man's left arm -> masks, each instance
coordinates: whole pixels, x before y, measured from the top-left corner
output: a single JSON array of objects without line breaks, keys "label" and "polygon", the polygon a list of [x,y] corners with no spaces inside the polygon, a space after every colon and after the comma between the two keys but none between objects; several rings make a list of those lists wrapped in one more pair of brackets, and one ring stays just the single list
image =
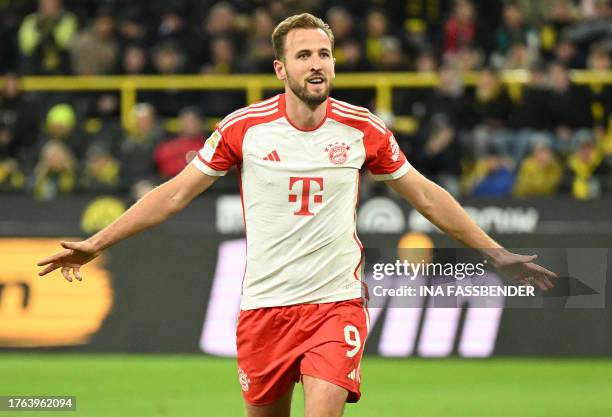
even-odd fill
[{"label": "man's left arm", "polygon": [[502,247],[478,226],[456,200],[445,190],[419,173],[413,166],[407,173],[398,179],[386,181],[389,186],[405,199],[418,211],[432,223],[449,235],[466,246],[480,251],[499,271],[524,283],[535,283],[544,291],[554,287],[550,280],[556,278],[556,274],[534,263],[537,255],[523,255],[511,253]]}]

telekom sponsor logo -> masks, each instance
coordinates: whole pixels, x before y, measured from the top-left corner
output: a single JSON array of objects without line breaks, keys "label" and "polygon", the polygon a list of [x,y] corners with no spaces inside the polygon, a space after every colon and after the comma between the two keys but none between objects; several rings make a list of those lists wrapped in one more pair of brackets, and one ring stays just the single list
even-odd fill
[{"label": "telekom sponsor logo", "polygon": [[[313,204],[320,204],[323,200],[323,195],[319,193],[323,191],[324,182],[322,177],[290,177],[289,184],[289,190],[293,191],[294,187],[299,190],[299,185],[295,185],[301,183],[301,194],[289,194],[288,200],[291,204],[299,201],[300,206],[298,211],[294,212],[294,215],[303,216],[314,216],[314,214],[311,210],[311,196],[312,194]],[[318,190],[314,187],[318,186]]]}]

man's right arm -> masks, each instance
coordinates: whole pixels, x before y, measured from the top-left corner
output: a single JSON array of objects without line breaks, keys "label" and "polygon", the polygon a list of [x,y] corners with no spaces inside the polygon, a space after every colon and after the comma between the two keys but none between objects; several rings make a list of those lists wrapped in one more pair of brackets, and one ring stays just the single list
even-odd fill
[{"label": "man's right arm", "polygon": [[191,200],[211,186],[217,178],[203,173],[191,163],[175,177],[152,190],[137,202],[114,222],[86,240],[79,242],[62,242],[63,251],[38,262],[38,266],[47,266],[38,274],[42,276],[61,267],[63,275],[68,281],[72,281],[70,274],[71,271],[78,280],[81,280],[79,268],[83,265],[96,257],[105,249],[129,237],[163,222],[186,207]]}]

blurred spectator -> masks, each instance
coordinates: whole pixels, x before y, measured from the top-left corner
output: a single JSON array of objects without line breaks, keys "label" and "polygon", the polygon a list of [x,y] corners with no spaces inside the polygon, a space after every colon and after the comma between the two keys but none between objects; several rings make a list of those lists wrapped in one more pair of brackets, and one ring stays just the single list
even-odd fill
[{"label": "blurred spectator", "polygon": [[86,111],[87,122],[86,131],[89,136],[87,140],[90,148],[94,144],[105,149],[112,154],[118,154],[121,144],[122,129],[119,117],[119,97],[114,93],[105,92],[94,96],[90,103],[88,103],[89,107]]},{"label": "blurred spectator", "polygon": [[44,200],[51,200],[56,198],[63,194],[70,194],[75,190],[77,174],[77,164],[75,156],[64,142],[56,139],[50,139],[41,149],[40,157],[35,169],[35,175],[34,194],[37,199]]},{"label": "blurred spectator", "polygon": [[503,24],[497,31],[495,37],[495,52],[502,57],[507,55],[513,45],[518,44],[528,45],[533,46],[537,41],[537,36],[534,30],[526,23],[524,13],[519,4],[513,1],[509,1],[503,5]]},{"label": "blurred spectator", "polygon": [[68,48],[77,30],[77,20],[74,14],[63,9],[61,0],[39,0],[38,11],[25,17],[19,29],[19,48],[23,58],[23,72],[30,74],[66,74],[70,72],[68,53]]},{"label": "blurred spectator", "polygon": [[482,155],[487,148],[493,146],[506,157],[510,157],[513,153],[514,139],[508,128],[509,121],[513,111],[512,103],[496,71],[489,67],[481,71],[476,90],[475,98],[473,106],[475,127],[473,132],[474,138],[474,153],[478,156]]},{"label": "blurred spectator", "polygon": [[507,54],[499,59],[492,59],[496,66],[505,70],[516,70],[520,69],[527,70],[531,68],[536,62],[537,58],[537,54],[525,44],[517,41],[516,43],[512,44]]},{"label": "blurred spectator", "polygon": [[446,62],[455,67],[461,72],[466,72],[479,70],[485,62],[486,57],[482,51],[470,46],[466,45],[459,48],[455,54],[446,55]]},{"label": "blurred spectator", "polygon": [[[194,93],[179,89],[174,89],[169,87],[161,91],[148,92],[141,95],[142,99],[152,104],[156,110],[158,114],[164,117],[175,117],[180,109],[189,103]],[[186,65],[186,57],[179,45],[172,41],[168,41],[156,46],[153,50],[153,62],[155,73],[161,75],[169,76],[183,73]]]},{"label": "blurred spectator", "polygon": [[566,175],[565,180],[569,187],[574,198],[581,199],[588,199],[600,197],[604,188],[608,186],[606,180],[606,176],[610,173],[610,169],[604,159],[600,150],[598,150],[592,137],[585,133],[581,133],[578,138],[575,151],[568,157]]},{"label": "blurred spectator", "polygon": [[[334,6],[327,11],[326,16],[326,20],[334,34],[335,42],[334,55],[338,68],[350,67],[362,60],[363,56],[362,48],[356,31],[354,18],[346,8],[339,6]],[[360,51],[355,51],[353,47],[357,47]],[[355,59],[356,55],[360,58]]]},{"label": "blurred spectator", "polygon": [[490,148],[484,157],[477,161],[468,181],[468,191],[470,195],[477,197],[505,197],[511,194],[514,182],[514,176],[512,171],[503,157],[494,148]]},{"label": "blurred spectator", "polygon": [[19,87],[19,79],[17,75],[13,73],[9,73],[5,75],[3,88],[0,94],[0,153],[5,158],[9,158],[19,165],[23,165],[23,159],[28,153],[37,141],[39,125],[39,116],[36,103],[33,102],[25,97]]},{"label": "blurred spectator", "polygon": [[77,35],[71,47],[72,68],[77,75],[98,75],[111,74],[117,69],[118,59],[118,45],[114,37],[114,17],[108,12],[104,11],[95,17],[92,24]]},{"label": "blurred spectator", "polygon": [[550,121],[555,128],[555,133],[558,148],[563,152],[568,152],[573,146],[572,142],[576,140],[574,136],[580,129],[590,129],[593,123],[588,93],[583,88],[571,84],[567,70],[561,63],[552,63],[549,67],[548,71],[551,84],[551,93],[549,97],[547,108],[547,113],[543,116]]},{"label": "blurred spectator", "polygon": [[445,54],[456,54],[462,47],[470,47],[488,52],[490,48],[490,37],[486,34],[489,32],[484,23],[478,18],[476,10],[471,0],[456,0],[450,17],[445,24],[444,33],[444,43],[443,50]]},{"label": "blurred spectator", "polygon": [[144,2],[136,2],[129,0],[120,0],[115,2],[117,10],[119,11],[118,33],[123,43],[137,43],[148,44],[152,41],[150,23],[154,20],[147,14],[147,4]]},{"label": "blurred spectator", "polygon": [[540,49],[545,59],[549,59],[553,57],[558,40],[562,38],[563,31],[574,23],[578,17],[578,13],[570,0],[550,0],[550,6],[546,10],[540,30]]},{"label": "blurred spectator", "polygon": [[365,47],[365,55],[369,64],[375,67],[379,65],[383,54],[383,39],[390,34],[389,21],[383,11],[379,9],[374,9],[369,11],[365,17],[366,30]]},{"label": "blurred spectator", "polygon": [[555,47],[554,55],[554,59],[558,62],[562,64],[569,69],[580,69],[585,68],[585,59],[581,56],[577,50],[576,45],[570,39],[566,37],[562,37],[557,43]]},{"label": "blurred spectator", "polygon": [[523,89],[522,96],[519,102],[515,107],[515,113],[512,119],[512,124],[515,129],[513,141],[513,146],[512,157],[518,166],[527,152],[534,147],[537,142],[548,142],[550,146],[553,146],[555,141],[553,131],[553,125],[548,113],[548,107],[551,95],[546,69],[543,63],[539,62],[535,62],[531,67],[529,83]]},{"label": "blurred spectator", "polygon": [[162,5],[160,12],[160,17],[156,32],[157,41],[164,43],[170,41],[178,45],[181,50],[185,51],[186,56],[189,57],[187,65],[193,72],[196,68],[197,57],[201,49],[200,40],[194,27],[188,22],[189,14],[184,14],[186,8],[184,2],[170,1]]},{"label": "blurred spectator", "polygon": [[82,137],[77,129],[77,120],[75,112],[71,105],[65,103],[61,103],[54,106],[47,112],[44,129],[42,133],[33,147],[27,149],[22,158],[25,172],[31,172],[35,164],[40,165],[41,158],[50,156],[41,152],[50,142],[57,143],[62,145],[61,149],[52,151],[51,155],[62,154],[67,154],[74,159],[75,163],[84,155],[84,143]]},{"label": "blurred spectator", "polygon": [[251,30],[250,28],[247,50],[247,56],[249,69],[254,72],[268,72],[272,67],[272,63],[274,59],[274,53],[272,45],[270,41],[273,30],[275,25],[271,15],[266,9],[260,8],[254,11],[251,21]]},{"label": "blurred spectator", "polygon": [[133,124],[131,129],[121,143],[120,150],[121,181],[124,189],[131,189],[135,186],[143,188],[152,187],[156,181],[157,177],[153,154],[153,150],[163,137],[164,133],[157,120],[155,109],[152,105],[145,103],[140,103],[134,108],[133,115]]},{"label": "blurred spectator", "polygon": [[129,44],[123,52],[122,63],[122,73],[128,75],[140,75],[148,73],[147,56],[144,48],[136,44]]},{"label": "blurred spectator", "polygon": [[104,192],[104,193],[116,191],[120,185],[120,166],[119,162],[111,153],[107,147],[99,143],[95,143],[88,148],[86,156],[85,165],[79,179],[79,185],[84,191],[97,193]]},{"label": "blurred spectator", "polygon": [[551,196],[555,194],[563,176],[563,167],[548,143],[546,141],[536,144],[531,154],[523,160],[518,171],[516,183],[514,187],[514,196],[521,198],[544,197]]},{"label": "blurred spectator", "polygon": [[[594,83],[590,85],[592,96],[591,98],[593,106],[592,108],[594,121],[600,132],[599,135],[603,135],[603,127],[606,126],[612,113],[612,84]],[[612,69],[610,53],[603,45],[595,44],[590,49],[588,60],[588,69],[595,71],[609,71]]]},{"label": "blurred spectator", "polygon": [[182,110],[179,117],[180,132],[177,137],[160,143],[155,147],[154,156],[158,171],[162,178],[167,179],[172,177],[179,173],[195,155],[198,150],[202,148],[204,142],[202,122],[198,109],[191,107]]},{"label": "blurred spectator", "polygon": [[211,40],[210,51],[210,61],[201,67],[201,73],[218,74],[230,74],[236,72],[240,72],[237,60],[236,48],[231,39],[226,37],[218,37]]},{"label": "blurred spectator", "polygon": [[393,36],[386,36],[380,39],[381,55],[376,69],[380,71],[409,71],[409,61],[403,53],[400,40]]},{"label": "blurred spectator", "polygon": [[[213,60],[212,55],[213,40],[219,37],[229,39],[231,44],[235,46],[246,44],[246,34],[248,21],[240,18],[231,2],[222,1],[216,3],[211,7],[207,16],[202,22],[201,31],[203,49],[200,53],[199,65],[210,63]],[[238,50],[238,55],[242,52]]]},{"label": "blurred spectator", "polygon": [[469,117],[467,113],[468,106],[463,95],[463,85],[461,75],[453,68],[449,66],[442,66],[439,71],[440,82],[436,90],[421,98],[419,102],[412,105],[413,115],[417,118],[420,128],[414,143],[414,163],[426,175],[437,181],[454,194],[458,192],[456,180],[461,172],[462,149],[460,140],[461,132],[467,127],[466,122]]}]

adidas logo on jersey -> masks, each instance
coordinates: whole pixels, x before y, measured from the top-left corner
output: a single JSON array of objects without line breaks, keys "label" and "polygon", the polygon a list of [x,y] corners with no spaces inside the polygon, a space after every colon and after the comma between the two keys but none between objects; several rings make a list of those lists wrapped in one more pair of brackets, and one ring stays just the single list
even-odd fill
[{"label": "adidas logo on jersey", "polygon": [[360,382],[360,372],[359,368],[355,368],[357,369],[353,369],[350,373],[347,374],[348,379],[351,379],[349,380]]},{"label": "adidas logo on jersey", "polygon": [[262,159],[266,161],[271,161],[280,162],[281,160],[276,150],[273,151],[266,156]]}]

